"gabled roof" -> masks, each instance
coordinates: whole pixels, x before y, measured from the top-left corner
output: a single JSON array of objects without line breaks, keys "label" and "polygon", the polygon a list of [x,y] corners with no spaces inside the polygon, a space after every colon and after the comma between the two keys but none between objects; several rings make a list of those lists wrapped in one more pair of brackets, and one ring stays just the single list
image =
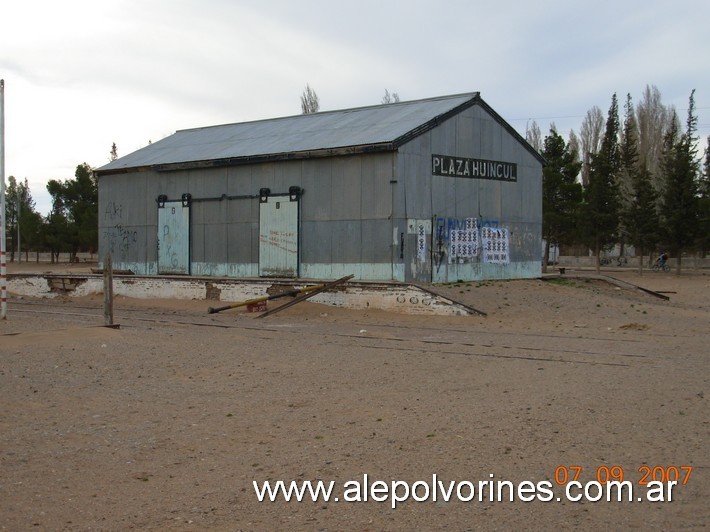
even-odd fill
[{"label": "gabled roof", "polygon": [[448,118],[473,105],[481,105],[542,161],[540,157],[515,130],[481,100],[479,92],[335,111],[323,112],[288,117],[183,130],[101,167],[96,172],[101,175],[146,169],[162,171],[190,168],[221,166],[269,160],[279,160],[393,150],[404,143],[429,130]]}]

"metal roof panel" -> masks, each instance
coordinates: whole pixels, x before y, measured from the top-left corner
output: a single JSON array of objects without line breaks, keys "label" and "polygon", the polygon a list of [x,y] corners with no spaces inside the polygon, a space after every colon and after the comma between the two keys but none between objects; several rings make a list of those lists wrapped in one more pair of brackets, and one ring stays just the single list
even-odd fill
[{"label": "metal roof panel", "polygon": [[359,146],[371,146],[392,143],[423,127],[430,122],[468,104],[472,105],[478,97],[478,92],[405,102],[255,121],[181,130],[161,140],[118,159],[98,169],[99,173],[125,170],[135,168],[203,161],[248,158],[279,154],[331,150]]}]

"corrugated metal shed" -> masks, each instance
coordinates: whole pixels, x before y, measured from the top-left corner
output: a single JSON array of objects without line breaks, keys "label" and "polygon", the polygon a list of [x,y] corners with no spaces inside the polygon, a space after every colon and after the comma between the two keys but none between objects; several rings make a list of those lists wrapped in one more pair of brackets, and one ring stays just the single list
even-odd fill
[{"label": "corrugated metal shed", "polygon": [[143,168],[166,170],[193,167],[216,166],[246,162],[356,153],[393,149],[412,138],[430,129],[448,117],[475,104],[483,105],[492,113],[494,112],[481,100],[478,92],[469,93],[421,100],[249,122],[181,130],[166,138],[97,169],[98,175],[117,173]]},{"label": "corrugated metal shed", "polygon": [[[475,93],[250,122],[184,130],[98,169],[100,253],[111,252],[115,267],[149,275],[164,273],[219,277],[275,276],[329,279],[355,274],[358,279],[434,282],[536,277],[540,270],[542,157],[508,124]],[[508,175],[493,175],[480,168],[510,169]]]}]

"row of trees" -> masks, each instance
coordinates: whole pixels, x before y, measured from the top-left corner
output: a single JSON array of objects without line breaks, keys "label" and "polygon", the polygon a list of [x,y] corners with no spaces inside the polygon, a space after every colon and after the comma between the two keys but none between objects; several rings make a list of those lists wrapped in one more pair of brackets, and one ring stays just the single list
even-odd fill
[{"label": "row of trees", "polygon": [[36,252],[51,252],[52,262],[58,260],[60,252],[70,253],[71,260],[75,260],[77,253],[81,251],[96,253],[98,246],[98,186],[92,169],[88,164],[84,163],[77,166],[74,179],[64,180],[50,180],[47,184],[47,189],[52,198],[52,211],[45,217],[36,211],[36,204],[31,194],[27,179],[19,181],[13,176],[9,176],[6,191],[6,237],[10,261],[20,260],[19,254],[21,250],[25,250],[25,260],[29,260],[29,250]]},{"label": "row of trees", "polygon": [[[308,84],[301,95],[301,108],[302,114],[308,114],[317,113],[320,108],[320,103],[319,98],[314,89]],[[382,104],[398,103],[401,100],[397,92],[390,93],[388,89],[385,89],[385,93],[381,101]]]},{"label": "row of trees", "polygon": [[690,95],[686,122],[683,129],[674,109],[662,106],[658,89],[647,87],[642,104],[635,111],[631,95],[626,96],[623,124],[620,119],[617,96],[613,95],[607,118],[599,120],[600,114],[597,107],[588,113],[581,130],[581,141],[572,130],[567,143],[558,133],[552,123],[549,135],[542,139],[534,123],[527,133],[527,140],[539,150],[548,163],[543,172],[543,237],[547,244],[544,263],[546,268],[549,258],[549,245],[580,246],[594,251],[598,270],[602,251],[616,245],[634,244],[641,259],[639,269],[645,254],[667,249],[676,260],[676,273],[680,273],[682,256],[689,251],[707,255],[710,232],[710,150],[706,150],[703,168],[698,154],[697,119],[693,91]]}]

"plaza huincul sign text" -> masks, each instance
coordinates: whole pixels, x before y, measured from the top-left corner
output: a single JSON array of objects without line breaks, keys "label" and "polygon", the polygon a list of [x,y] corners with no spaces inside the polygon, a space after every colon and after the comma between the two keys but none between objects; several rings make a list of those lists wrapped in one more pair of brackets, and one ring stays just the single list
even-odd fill
[{"label": "plaza huincul sign text", "polygon": [[517,165],[513,163],[480,159],[466,158],[448,156],[432,154],[432,175],[445,176],[479,179],[484,179],[517,182]]}]

